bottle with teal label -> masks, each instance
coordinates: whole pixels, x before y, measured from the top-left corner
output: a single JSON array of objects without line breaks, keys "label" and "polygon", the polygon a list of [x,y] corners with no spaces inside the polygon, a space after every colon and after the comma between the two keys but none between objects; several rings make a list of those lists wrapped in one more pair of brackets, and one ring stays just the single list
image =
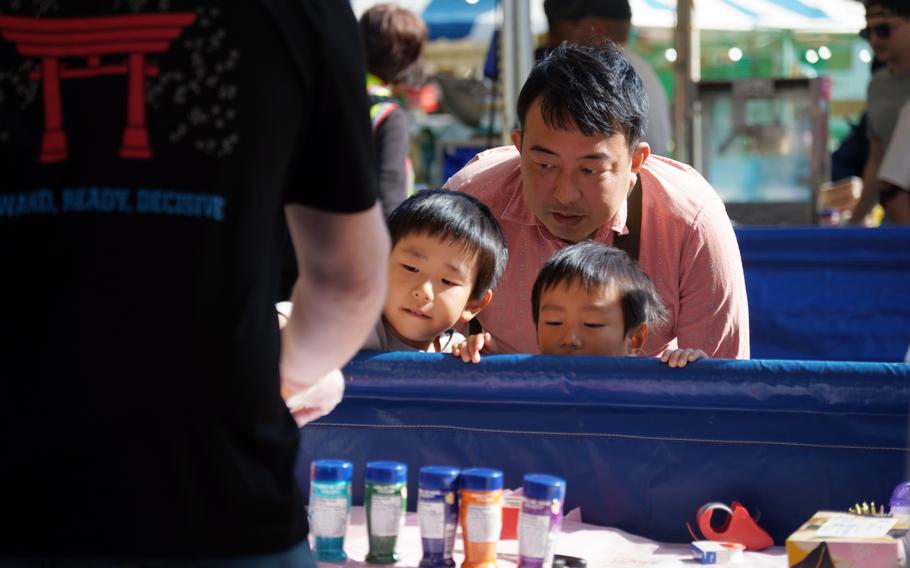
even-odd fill
[{"label": "bottle with teal label", "polygon": [[343,548],[351,505],[351,483],[353,468],[351,462],[340,460],[317,460],[311,463],[310,476],[310,491],[309,510],[310,532],[314,545],[314,556],[317,561],[343,563],[348,559]]},{"label": "bottle with teal label", "polygon": [[397,462],[378,461],[367,463],[364,501],[369,541],[369,552],[366,558],[366,562],[380,564],[393,564],[398,561],[397,542],[405,517],[407,502],[407,465]]}]

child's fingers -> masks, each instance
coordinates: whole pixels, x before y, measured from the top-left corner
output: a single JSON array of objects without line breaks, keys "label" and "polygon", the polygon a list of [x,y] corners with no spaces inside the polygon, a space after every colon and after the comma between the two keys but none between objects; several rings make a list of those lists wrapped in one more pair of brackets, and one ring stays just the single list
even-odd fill
[{"label": "child's fingers", "polygon": [[670,361],[670,367],[684,367],[686,363],[686,350],[676,350],[671,354]]},{"label": "child's fingers", "polygon": [[672,352],[671,350],[667,350],[662,353],[662,354],[660,358],[661,362],[666,363],[667,363],[669,359]]}]

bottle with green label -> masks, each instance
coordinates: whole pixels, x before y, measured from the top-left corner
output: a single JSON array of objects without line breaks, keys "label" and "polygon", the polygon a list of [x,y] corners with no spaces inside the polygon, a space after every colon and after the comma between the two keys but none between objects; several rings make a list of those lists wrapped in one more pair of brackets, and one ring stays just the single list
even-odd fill
[{"label": "bottle with green label", "polygon": [[366,558],[366,562],[380,564],[394,564],[400,559],[397,550],[397,540],[404,522],[407,503],[407,467],[404,463],[385,461],[367,462],[364,501],[369,541],[369,553]]}]

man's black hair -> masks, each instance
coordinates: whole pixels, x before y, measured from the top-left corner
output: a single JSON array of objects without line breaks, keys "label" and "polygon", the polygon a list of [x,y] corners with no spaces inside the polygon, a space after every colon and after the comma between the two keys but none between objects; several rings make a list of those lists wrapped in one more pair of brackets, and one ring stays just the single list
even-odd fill
[{"label": "man's black hair", "polygon": [[591,241],[583,241],[558,250],[543,266],[532,288],[532,312],[535,328],[539,320],[540,299],[543,292],[558,286],[567,286],[579,283],[588,293],[595,293],[604,288],[618,290],[623,315],[625,335],[642,324],[654,325],[664,318],[664,306],[651,280],[624,251]]},{"label": "man's black hair", "polygon": [[508,259],[507,246],[499,224],[488,207],[470,195],[458,192],[443,190],[422,190],[408,198],[391,213],[387,220],[393,246],[404,237],[415,234],[427,235],[446,241],[462,244],[469,253],[476,255],[476,274],[471,293],[471,300],[478,300],[489,290],[495,289],[505,269]]},{"label": "man's black hair", "polygon": [[610,136],[619,133],[624,134],[629,148],[634,148],[641,139],[645,128],[649,108],[647,95],[641,80],[620,48],[612,42],[596,46],[582,46],[564,42],[549,52],[548,56],[534,66],[519,95],[517,109],[520,127],[524,129],[528,112],[533,103],[539,99],[544,123],[551,128],[566,130],[576,129],[588,136],[599,134]]}]

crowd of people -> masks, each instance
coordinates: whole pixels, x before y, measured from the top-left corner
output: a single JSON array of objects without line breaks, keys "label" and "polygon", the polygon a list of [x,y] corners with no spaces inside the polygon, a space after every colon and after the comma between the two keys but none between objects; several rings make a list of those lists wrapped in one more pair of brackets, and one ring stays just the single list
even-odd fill
[{"label": "crowd of people", "polygon": [[[749,317],[742,263],[732,225],[715,190],[695,169],[652,150],[669,137],[654,132],[648,89],[622,46],[601,40],[551,44],[521,88],[512,145],[483,152],[439,189],[409,194],[400,111],[382,90],[418,65],[427,30],[408,12],[385,5],[369,10],[358,24],[347,2],[316,0],[287,3],[221,2],[198,23],[198,41],[230,44],[240,62],[221,69],[237,97],[209,102],[229,106],[238,144],[222,156],[203,155],[190,136],[173,134],[186,111],[177,97],[147,109],[148,156],[118,154],[107,133],[119,132],[125,101],[109,79],[91,75],[106,59],[90,60],[80,82],[66,83],[64,104],[49,82],[55,66],[42,62],[45,106],[0,97],[2,194],[56,196],[71,187],[124,188],[124,205],[116,211],[19,209],[0,219],[4,274],[0,288],[0,360],[4,361],[0,480],[0,566],[90,565],[311,566],[305,509],[294,475],[299,426],[326,414],[341,400],[345,383],[339,369],[361,348],[452,353],[474,363],[486,352],[660,357],[672,367],[706,357],[749,358]],[[224,212],[219,218],[140,212],[129,207],[130,192],[143,187],[220,197]],[[136,7],[114,2],[113,7],[70,5],[14,18],[59,18],[58,24],[125,26]],[[897,123],[893,100],[908,74],[898,56],[870,92],[890,92],[887,114],[870,98],[870,131]],[[871,41],[899,37],[908,15],[889,0],[870,0]],[[297,273],[280,333],[273,309],[286,233],[293,244]],[[628,14],[554,13],[552,22],[581,35]],[[199,57],[176,49],[159,60],[160,72],[192,82]],[[0,69],[24,73],[23,56],[10,43],[1,45]],[[164,12],[194,13],[194,3],[175,0],[158,6]],[[63,139],[70,154],[44,154],[38,149]],[[52,118],[60,124],[44,132],[34,126]],[[135,138],[135,120],[123,135]]]}]

